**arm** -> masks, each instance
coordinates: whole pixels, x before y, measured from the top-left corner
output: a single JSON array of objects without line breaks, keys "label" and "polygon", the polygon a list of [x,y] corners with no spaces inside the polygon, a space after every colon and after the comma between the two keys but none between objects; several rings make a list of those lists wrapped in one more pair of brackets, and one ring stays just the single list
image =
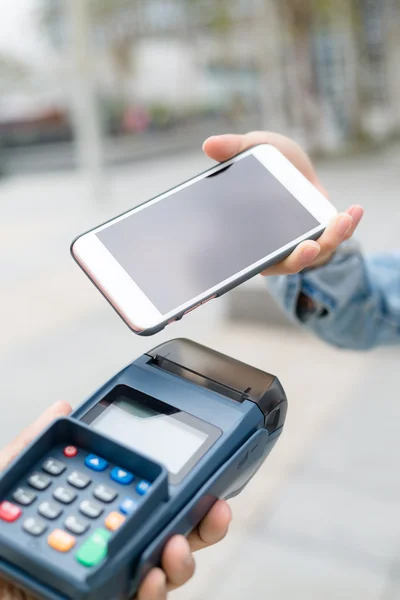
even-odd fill
[{"label": "arm", "polygon": [[284,277],[280,276],[268,278],[268,286],[272,294],[290,315],[332,345],[349,349],[366,350],[378,346],[400,343],[400,252],[387,253],[365,258],[358,248],[348,243],[344,243],[331,260],[324,266]]}]

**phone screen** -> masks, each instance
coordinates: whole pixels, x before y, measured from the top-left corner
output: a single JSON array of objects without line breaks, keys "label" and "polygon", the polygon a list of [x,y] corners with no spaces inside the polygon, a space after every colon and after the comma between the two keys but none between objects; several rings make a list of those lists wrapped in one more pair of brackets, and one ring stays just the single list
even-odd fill
[{"label": "phone screen", "polygon": [[169,196],[136,212],[97,232],[98,238],[159,311],[165,314],[190,301],[315,228],[320,224],[272,174],[253,155],[248,155],[225,169],[184,188]]}]

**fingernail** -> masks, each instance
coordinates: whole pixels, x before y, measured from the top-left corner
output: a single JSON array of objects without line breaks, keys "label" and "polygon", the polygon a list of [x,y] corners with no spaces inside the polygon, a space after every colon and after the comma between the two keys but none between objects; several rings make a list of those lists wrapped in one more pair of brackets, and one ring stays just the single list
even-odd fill
[{"label": "fingernail", "polygon": [[179,544],[181,547],[179,551],[181,555],[181,564],[185,567],[192,566],[193,562],[194,562],[188,541],[183,537],[178,538],[174,541],[177,549]]},{"label": "fingernail", "polygon": [[351,216],[356,212],[357,208],[356,206],[352,206],[348,209],[347,213]]},{"label": "fingernail", "polygon": [[364,208],[360,206],[356,205],[351,207],[350,207],[348,211],[346,212],[352,217],[353,221],[354,224],[358,225],[358,224],[361,220],[364,214]]},{"label": "fingernail", "polygon": [[230,506],[226,503],[225,504],[225,510],[227,514],[228,518],[229,525],[231,523],[233,516],[232,510]]},{"label": "fingernail", "polygon": [[52,405],[48,410],[50,413],[60,415],[58,414],[68,415],[72,412],[72,408],[71,407],[67,402],[63,401],[58,401]]},{"label": "fingernail", "polygon": [[188,567],[192,567],[194,562],[193,558],[190,552],[184,556],[184,557],[182,562],[186,568]]}]

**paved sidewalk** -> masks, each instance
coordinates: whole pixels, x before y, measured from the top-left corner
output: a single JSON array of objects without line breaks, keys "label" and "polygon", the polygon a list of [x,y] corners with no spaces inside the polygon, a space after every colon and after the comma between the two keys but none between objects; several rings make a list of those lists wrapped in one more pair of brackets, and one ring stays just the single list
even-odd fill
[{"label": "paved sidewalk", "polygon": [[[268,598],[275,600],[355,600],[395,600],[400,592],[400,522],[397,509],[400,499],[400,479],[397,466],[400,455],[400,412],[396,378],[400,355],[398,348],[365,354],[339,352],[295,328],[272,328],[262,323],[227,320],[229,297],[206,305],[153,339],[133,336],[79,271],[68,254],[69,243],[76,234],[206,167],[206,160],[189,154],[177,164],[175,158],[114,170],[109,184],[114,203],[100,208],[89,203],[84,181],[71,173],[3,180],[0,185],[0,272],[1,276],[0,347],[0,440],[5,442],[54,400],[61,397],[76,404],[122,366],[153,345],[174,336],[187,336],[280,376],[290,402],[286,431],[261,471],[242,495],[231,501],[235,516],[230,535],[222,544],[198,555],[198,572],[192,583],[172,596],[188,600],[234,600]],[[342,205],[366,199],[369,212],[360,236],[368,250],[395,245],[399,228],[398,193],[399,154],[357,158],[321,166],[322,179]]]},{"label": "paved sidewalk", "polygon": [[[240,498],[232,501],[235,519],[231,535],[218,547],[199,555],[198,576],[190,587],[177,593],[177,597],[188,600],[234,600],[268,598],[275,600],[339,600],[395,600],[400,589],[400,521],[398,517],[400,500],[400,479],[397,474],[400,454],[400,404],[392,386],[393,375],[398,369],[400,352],[383,351],[366,355],[342,354],[328,358],[325,348],[316,346],[314,352],[308,340],[299,341],[300,347],[307,343],[308,368],[297,382],[294,372],[287,376],[290,410],[287,430],[263,469]],[[300,359],[293,351],[293,340],[290,346],[290,357],[294,364]],[[332,382],[332,366],[334,360],[336,374]],[[312,370],[318,376],[312,381]]]}]

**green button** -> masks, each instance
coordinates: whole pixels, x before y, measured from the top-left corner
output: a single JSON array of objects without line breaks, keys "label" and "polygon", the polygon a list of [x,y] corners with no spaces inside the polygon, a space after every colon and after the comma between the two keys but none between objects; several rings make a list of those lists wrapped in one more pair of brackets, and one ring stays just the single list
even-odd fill
[{"label": "green button", "polygon": [[76,559],[82,564],[87,567],[93,567],[100,563],[105,557],[107,553],[107,543],[111,536],[111,533],[102,529],[98,529],[93,534],[83,545],[76,554]]}]

